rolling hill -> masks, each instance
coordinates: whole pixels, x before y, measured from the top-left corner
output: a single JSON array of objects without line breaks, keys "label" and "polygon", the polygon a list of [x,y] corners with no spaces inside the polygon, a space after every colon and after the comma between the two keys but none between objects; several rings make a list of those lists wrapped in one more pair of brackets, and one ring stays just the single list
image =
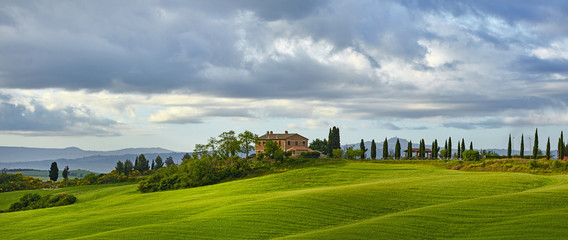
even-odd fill
[{"label": "rolling hill", "polygon": [[[341,163],[293,170],[276,174],[196,188],[144,194],[137,192],[135,184],[82,186],[55,190],[76,194],[78,202],[69,206],[1,214],[0,221],[4,239],[190,239],[261,239],[276,238],[299,239],[526,239],[559,239],[568,237],[568,202],[565,198],[568,193],[568,175],[546,176],[517,173],[462,172],[443,169],[436,166],[412,164],[388,164],[345,162]],[[31,191],[0,193],[0,209],[5,209],[25,193]],[[34,190],[43,194],[54,191]]]}]

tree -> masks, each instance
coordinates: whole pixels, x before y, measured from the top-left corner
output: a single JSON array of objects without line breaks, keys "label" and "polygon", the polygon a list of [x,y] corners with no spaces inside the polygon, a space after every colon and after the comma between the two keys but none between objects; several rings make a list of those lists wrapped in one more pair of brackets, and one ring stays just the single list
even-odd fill
[{"label": "tree", "polygon": [[413,155],[412,146],[412,142],[410,141],[408,142],[407,151],[407,159],[412,159],[412,153]]},{"label": "tree", "polygon": [[175,162],[174,162],[172,157],[170,156],[171,157],[167,157],[165,161],[166,167],[171,167],[169,166],[175,165]]},{"label": "tree", "polygon": [[546,149],[546,159],[549,160],[550,160],[551,155],[550,148],[550,137],[548,137]]},{"label": "tree", "polygon": [[452,142],[451,137],[449,137],[448,142],[448,150],[447,154],[449,159],[453,158],[452,157]]},{"label": "tree", "polygon": [[524,135],[523,133],[521,137],[520,152],[520,158],[523,158],[524,156]]},{"label": "tree", "polygon": [[250,151],[253,150],[254,146],[253,145],[256,141],[258,139],[258,135],[255,134],[247,130],[246,130],[238,135],[238,139],[241,145],[240,149],[242,153],[243,151],[248,159]]},{"label": "tree", "polygon": [[344,152],[343,150],[338,148],[339,149],[333,149],[333,153],[332,153],[334,158],[341,158],[343,156]]},{"label": "tree", "polygon": [[538,145],[539,147],[538,134],[538,127],[535,131],[534,145],[533,148],[533,158],[536,159],[537,159],[538,153],[539,153],[539,149]]},{"label": "tree", "polygon": [[69,173],[69,167],[67,166],[66,165],[62,173],[62,177],[63,177],[66,184],[67,184],[68,177]]},{"label": "tree", "polygon": [[447,159],[448,157],[448,146],[447,142],[448,143],[446,139],[445,144],[445,146],[443,151],[443,155],[444,159]]},{"label": "tree", "polygon": [[328,136],[328,152],[332,158],[334,155],[333,156],[333,151],[334,147],[333,149],[334,140],[333,135],[332,128],[330,128]]},{"label": "tree", "polygon": [[477,151],[472,150],[468,150],[463,152],[463,156],[464,160],[469,161],[479,161],[480,159],[480,153]]},{"label": "tree", "polygon": [[153,158],[152,162],[150,170],[151,168],[151,170],[155,170],[155,160]]},{"label": "tree", "polygon": [[[462,137],[461,146],[461,151],[459,155],[459,158],[462,158],[463,152],[466,151],[465,146],[465,141]],[[469,149],[472,150],[474,149]]]},{"label": "tree", "polygon": [[425,144],[424,139],[421,139],[419,147],[419,157],[420,159],[424,159],[425,157]]},{"label": "tree", "polygon": [[457,158],[459,158],[457,159],[461,158],[461,154],[462,156],[461,151],[462,153],[461,145],[458,140]]},{"label": "tree", "polygon": [[145,154],[139,154],[141,155],[137,156],[136,161],[137,164],[135,164],[134,169],[135,170],[140,171],[138,172],[143,173],[149,170],[150,169],[149,160],[146,159],[144,155]]},{"label": "tree", "polygon": [[154,170],[157,170],[163,167],[164,165],[162,158],[159,155],[155,158],[154,163],[155,161],[155,166]]},{"label": "tree", "polygon": [[438,155],[439,149],[438,144],[436,139],[435,139],[432,144],[432,159],[438,159]]},{"label": "tree", "polygon": [[116,173],[119,175],[124,173],[124,166],[123,162],[119,161],[118,161],[115,167]]},{"label": "tree", "polygon": [[400,159],[401,157],[401,146],[398,138],[397,137],[397,141],[395,145],[395,159]]},{"label": "tree", "polygon": [[127,176],[131,175],[134,167],[134,165],[128,158],[126,161],[125,159],[124,166],[124,174]]},{"label": "tree", "polygon": [[382,159],[387,159],[388,157],[389,152],[388,149],[388,140],[386,137],[383,143],[383,154]]},{"label": "tree", "polygon": [[274,156],[277,151],[278,150],[280,149],[277,143],[273,141],[269,140],[267,142],[266,140],[264,147],[265,145],[264,151],[267,156],[273,159],[274,159]]},{"label": "tree", "polygon": [[241,148],[240,147],[241,143],[237,138],[237,136],[235,136],[235,132],[232,130],[230,131],[221,133],[218,137],[220,138],[217,143],[219,144],[219,150],[221,151],[222,155],[226,157],[230,157],[234,156],[239,152]]},{"label": "tree", "polygon": [[563,135],[563,131],[561,131],[561,133],[560,137],[558,141],[558,150],[557,159],[563,159],[565,154],[564,151],[564,146]]},{"label": "tree", "polygon": [[56,162],[52,162],[49,172],[50,181],[51,179],[54,182],[56,182],[58,178],[59,170]]},{"label": "tree", "polygon": [[364,141],[365,140],[361,139],[360,146],[361,153],[360,155],[360,159],[366,159],[366,154],[365,154],[368,149],[365,146]]},{"label": "tree", "polygon": [[321,139],[316,139],[310,142],[309,147],[310,149],[319,151],[324,154],[329,155],[329,148],[327,139],[319,140]]},{"label": "tree", "polygon": [[376,159],[376,144],[373,138],[371,145],[371,159],[374,159],[372,160]]},{"label": "tree", "polygon": [[507,157],[507,158],[511,158],[512,156],[512,148],[511,137],[511,133],[509,136],[508,142]]},{"label": "tree", "polygon": [[474,149],[473,148],[473,144],[471,140],[470,145],[470,149],[468,149],[473,151]]},{"label": "tree", "polygon": [[357,157],[361,157],[359,158],[363,159],[364,153],[361,149],[353,149],[353,147],[349,147],[347,151],[345,153],[346,158],[351,159],[355,159]]},{"label": "tree", "polygon": [[329,136],[328,137],[329,151],[331,154],[331,156],[335,156],[333,154],[333,150],[335,149],[339,149],[341,148],[340,139],[340,135],[339,128],[338,128],[334,126],[332,129],[330,128]]}]

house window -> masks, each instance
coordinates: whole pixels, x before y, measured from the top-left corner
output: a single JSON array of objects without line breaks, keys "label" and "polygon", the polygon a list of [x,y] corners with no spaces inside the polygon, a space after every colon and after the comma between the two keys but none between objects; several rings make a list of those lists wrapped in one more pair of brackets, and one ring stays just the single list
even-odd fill
[{"label": "house window", "polygon": [[298,141],[295,141],[295,145],[297,146],[298,145]]},{"label": "house window", "polygon": [[290,141],[289,140],[287,144],[290,145],[291,145]]},{"label": "house window", "polygon": [[307,145],[306,144],[305,140],[304,142],[303,140],[303,146]]}]

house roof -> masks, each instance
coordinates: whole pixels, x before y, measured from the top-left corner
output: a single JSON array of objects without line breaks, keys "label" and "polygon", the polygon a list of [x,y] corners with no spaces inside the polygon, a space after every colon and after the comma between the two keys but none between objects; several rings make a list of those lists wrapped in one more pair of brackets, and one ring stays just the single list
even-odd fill
[{"label": "house roof", "polygon": [[296,135],[306,139],[308,139],[296,133],[284,133],[282,134],[276,133],[274,134],[265,134],[259,137],[259,140],[284,140]]},{"label": "house roof", "polygon": [[287,149],[287,151],[295,150],[298,151],[306,151],[311,152],[315,151],[311,149],[303,146],[294,146]]}]

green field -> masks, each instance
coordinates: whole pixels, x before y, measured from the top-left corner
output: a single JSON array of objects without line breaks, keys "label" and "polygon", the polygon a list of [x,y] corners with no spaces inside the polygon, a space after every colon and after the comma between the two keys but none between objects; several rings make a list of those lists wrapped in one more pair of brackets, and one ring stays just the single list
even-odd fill
[{"label": "green field", "polygon": [[470,172],[447,170],[438,166],[411,164],[390,164],[350,162],[292,170],[287,172],[197,188],[144,194],[137,192],[136,184],[80,186],[51,191],[40,190],[0,193],[0,209],[5,209],[26,192],[67,192],[76,194],[78,202],[69,206],[0,214],[0,224],[2,228],[2,239],[246,239],[254,238],[332,239],[568,239],[568,175],[545,176],[520,173]]}]

